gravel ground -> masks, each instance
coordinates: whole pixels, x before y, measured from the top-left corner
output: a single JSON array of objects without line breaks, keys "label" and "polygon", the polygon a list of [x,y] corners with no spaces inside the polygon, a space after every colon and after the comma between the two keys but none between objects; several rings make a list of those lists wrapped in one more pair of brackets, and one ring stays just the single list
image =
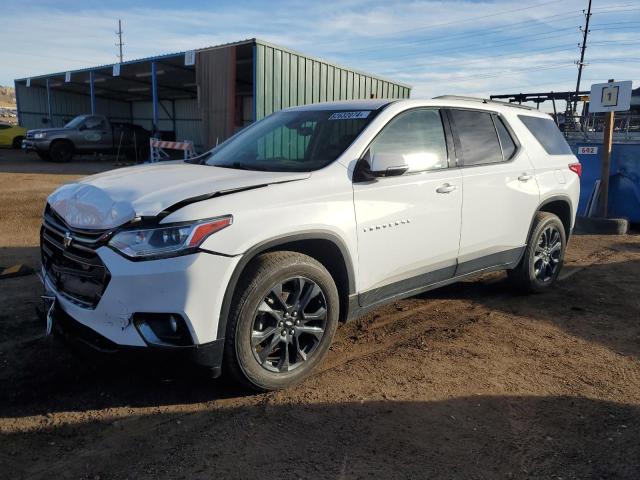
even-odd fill
[{"label": "gravel ground", "polygon": [[[282,478],[554,478],[640,478],[640,236],[573,236],[563,277],[551,293],[523,297],[510,290],[503,274],[491,274],[389,305],[339,329],[328,358],[306,383],[278,393],[247,395],[222,380],[210,381],[183,365],[90,361],[72,354],[55,340],[43,336],[44,326],[35,313],[40,289],[35,275],[0,282],[0,478]],[[76,162],[66,165],[45,164],[31,156],[0,151],[0,266],[20,261],[37,267],[37,228],[45,197],[58,184],[113,166],[109,161]]]}]

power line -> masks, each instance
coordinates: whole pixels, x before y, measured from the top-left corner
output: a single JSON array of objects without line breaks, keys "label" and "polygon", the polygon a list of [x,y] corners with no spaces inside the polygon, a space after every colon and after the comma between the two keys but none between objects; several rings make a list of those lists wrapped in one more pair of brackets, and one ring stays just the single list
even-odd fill
[{"label": "power line", "polygon": [[[376,38],[387,37],[392,37],[401,34],[426,30],[431,30],[450,25],[457,25],[462,23],[466,23],[486,18],[492,18],[510,13],[513,13],[532,9],[551,4],[557,4],[557,0],[551,0],[516,9],[506,10],[500,12],[484,15],[455,20],[409,29],[398,30],[393,32],[381,33],[376,34]],[[322,46],[322,44],[316,44],[316,46]],[[329,45],[327,43],[323,45]]]},{"label": "power line", "polygon": [[[462,63],[466,65],[481,62],[493,61],[499,59],[505,60],[522,58],[523,54],[530,56],[539,54],[552,52],[554,53],[575,51],[575,44],[566,44],[556,45],[545,48],[526,49],[520,50],[516,53],[510,53],[497,55],[493,55],[489,58],[485,57],[481,58],[477,58],[457,57],[451,60],[439,62],[429,62],[403,67],[401,72],[413,71],[448,65],[458,65]],[[591,42],[590,46],[595,47],[612,45],[625,46],[636,46],[640,45],[640,38],[633,41],[613,41]],[[385,69],[388,75],[392,76],[397,74],[398,70],[389,69]]]},{"label": "power line", "polygon": [[[474,37],[478,37],[495,34],[494,33],[512,30],[515,26],[520,26],[519,29],[527,29],[533,27],[540,27],[541,25],[535,23],[531,23],[531,19],[502,25],[497,27],[483,28],[480,33],[476,32],[464,32],[445,36],[439,35],[425,37],[410,41],[398,41],[391,45],[387,42],[383,45],[372,45],[366,48],[353,50],[349,50],[349,53],[362,53],[373,50],[386,49],[419,44],[427,42],[434,43],[448,43],[454,40],[459,40],[463,38]],[[539,21],[547,20],[552,18],[563,17],[556,20],[566,23],[567,18],[567,14],[571,14],[578,15],[580,12],[572,10],[549,16],[537,18],[534,20]]]},{"label": "power line", "polygon": [[[422,51],[418,53],[421,55],[432,53],[439,54],[455,51],[459,51],[463,48],[465,52],[480,50],[487,48],[491,48],[506,45],[516,45],[520,43],[527,42],[535,38],[545,40],[553,38],[564,37],[573,35],[573,33],[567,31],[569,30],[573,31],[574,26],[558,30],[568,30],[564,33],[556,34],[553,32],[537,33],[514,37],[510,39],[500,40],[496,42],[490,42],[474,47],[465,47],[459,46],[443,49],[439,49],[436,51]],[[401,55],[394,54],[392,56],[394,60],[403,58],[414,57],[418,54],[414,52]],[[389,56],[379,56],[377,57],[366,59],[371,61],[382,60]]]}]

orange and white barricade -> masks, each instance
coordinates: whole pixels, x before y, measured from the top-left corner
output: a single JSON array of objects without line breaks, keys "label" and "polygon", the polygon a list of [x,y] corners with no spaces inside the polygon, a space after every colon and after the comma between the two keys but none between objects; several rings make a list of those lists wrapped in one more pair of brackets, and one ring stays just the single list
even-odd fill
[{"label": "orange and white barricade", "polygon": [[150,162],[153,163],[170,158],[168,154],[164,150],[168,149],[171,150],[179,150],[184,151],[184,159],[186,160],[195,156],[196,156],[192,141],[187,140],[180,142],[162,140],[155,138],[150,138]]}]

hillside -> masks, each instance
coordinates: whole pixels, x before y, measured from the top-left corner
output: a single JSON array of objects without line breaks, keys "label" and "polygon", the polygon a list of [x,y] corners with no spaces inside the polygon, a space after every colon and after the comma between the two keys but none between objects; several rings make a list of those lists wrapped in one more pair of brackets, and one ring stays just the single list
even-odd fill
[{"label": "hillside", "polygon": [[4,86],[0,86],[0,107],[4,107],[15,108],[16,106],[16,102],[15,91],[13,87]]}]

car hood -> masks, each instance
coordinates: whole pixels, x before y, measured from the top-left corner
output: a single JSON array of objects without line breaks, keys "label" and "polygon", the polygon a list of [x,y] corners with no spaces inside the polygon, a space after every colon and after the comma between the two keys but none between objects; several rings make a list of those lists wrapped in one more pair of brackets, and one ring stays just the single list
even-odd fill
[{"label": "car hood", "polygon": [[70,129],[60,128],[48,128],[44,129],[36,129],[28,130],[28,134],[33,134],[42,132],[46,132],[49,135],[64,133],[71,131]]},{"label": "car hood", "polygon": [[235,191],[278,183],[302,180],[309,177],[310,173],[301,173],[250,171],[193,164],[177,161],[151,165],[145,165],[119,169],[85,178],[78,182],[65,185],[49,196],[48,202],[52,209],[71,227],[89,229],[107,229],[117,227],[137,217],[155,216],[173,206],[209,198],[216,195],[233,193]]}]

